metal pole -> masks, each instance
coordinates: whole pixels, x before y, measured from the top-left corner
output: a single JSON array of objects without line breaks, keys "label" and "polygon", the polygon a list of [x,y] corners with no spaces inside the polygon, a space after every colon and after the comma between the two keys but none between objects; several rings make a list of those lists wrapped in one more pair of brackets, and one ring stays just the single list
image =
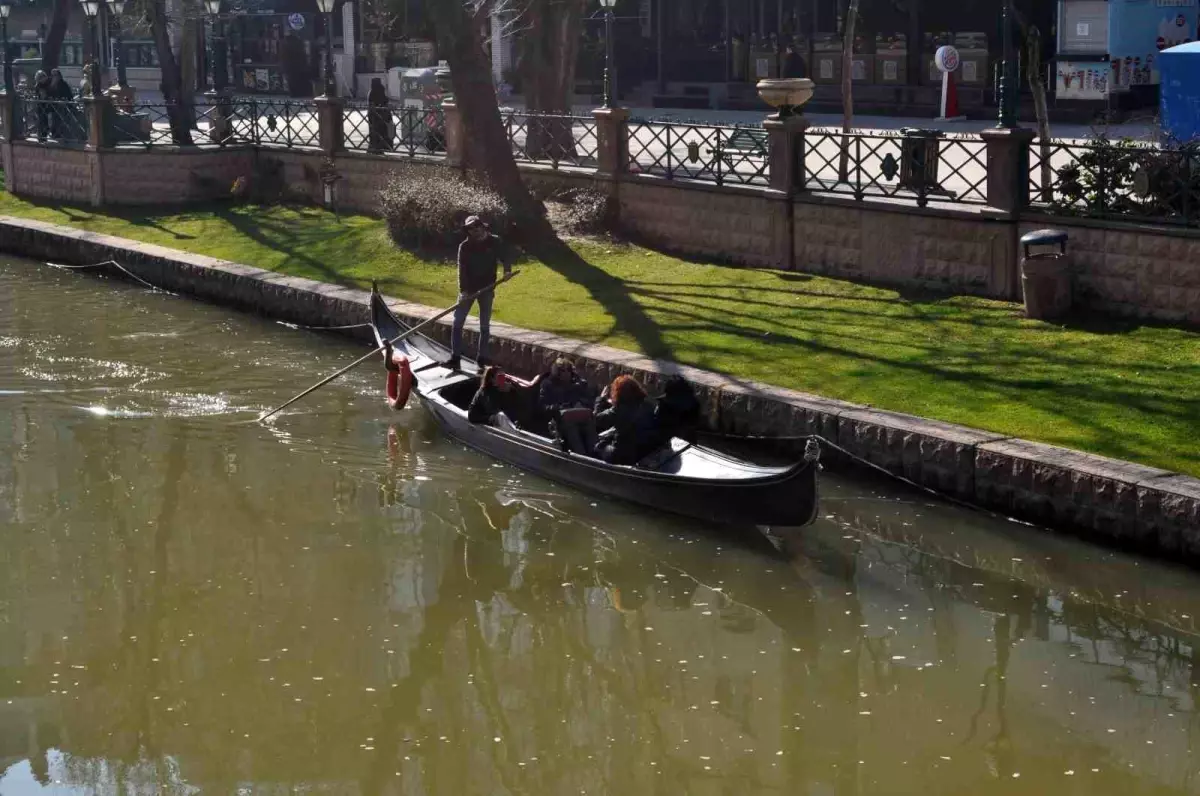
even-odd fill
[{"label": "metal pole", "polygon": [[605,42],[606,52],[605,56],[604,87],[603,108],[612,108],[613,93],[612,84],[613,52],[613,23],[614,15],[611,8],[605,8]]},{"label": "metal pole", "polygon": [[117,86],[123,89],[127,88],[127,76],[123,48],[123,39],[121,25],[119,16],[114,13],[113,20],[115,27],[115,48],[114,57],[117,74]]},{"label": "metal pole", "polygon": [[99,41],[97,25],[95,16],[89,16],[89,33],[92,49],[92,60],[90,69],[91,75],[91,82],[92,96],[97,99],[101,97],[99,58]]},{"label": "metal pole", "polygon": [[325,33],[325,97],[332,97],[336,95],[336,86],[333,74],[332,49],[332,11],[326,13],[325,18],[325,24],[326,28]]},{"label": "metal pole", "polygon": [[665,20],[664,9],[664,0],[655,0],[656,21],[657,65],[658,91],[662,95],[666,90],[666,82],[664,56],[664,24]]},{"label": "metal pole", "polygon": [[1002,36],[1003,58],[1000,87],[1000,103],[998,127],[1005,129],[1012,129],[1016,127],[1016,100],[1017,82],[1013,70],[1015,64],[1013,48],[1011,10],[1011,0],[1004,0],[1002,8]]},{"label": "metal pole", "polygon": [[14,93],[15,89],[13,77],[11,53],[8,32],[8,24],[7,15],[0,20],[0,25],[2,25],[2,34],[4,50],[4,71],[3,75],[5,92],[10,95]]}]

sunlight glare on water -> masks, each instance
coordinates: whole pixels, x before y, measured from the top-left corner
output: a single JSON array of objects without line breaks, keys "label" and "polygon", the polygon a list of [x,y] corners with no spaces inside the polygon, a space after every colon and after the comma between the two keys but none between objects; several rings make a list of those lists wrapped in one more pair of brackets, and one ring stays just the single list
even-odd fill
[{"label": "sunlight glare on water", "polygon": [[417,404],[393,414],[381,403],[382,374],[368,365],[264,424],[243,423],[355,358],[362,346],[129,285],[16,261],[0,264],[0,794],[589,794],[1180,794],[1197,792],[1200,577],[880,486],[823,477],[822,519],[813,528],[779,531],[779,539],[707,527],[592,497],[515,471],[444,439]]}]

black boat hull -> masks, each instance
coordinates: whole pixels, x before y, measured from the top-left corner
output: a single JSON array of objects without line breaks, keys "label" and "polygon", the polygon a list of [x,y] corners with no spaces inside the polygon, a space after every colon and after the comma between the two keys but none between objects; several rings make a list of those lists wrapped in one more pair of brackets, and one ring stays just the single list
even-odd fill
[{"label": "black boat hull", "polygon": [[[715,451],[674,440],[653,463],[644,462],[638,466],[613,465],[595,458],[568,452],[551,440],[527,431],[470,423],[463,408],[450,401],[446,394],[470,391],[477,378],[439,365],[450,353],[432,339],[416,334],[396,346],[407,356],[416,374],[415,391],[444,433],[470,447],[516,467],[589,492],[704,521],[737,525],[804,526],[816,520],[819,470],[816,443],[810,443],[811,454],[791,467],[764,467],[730,457]],[[377,292],[372,292],[371,319],[378,341],[392,339],[409,328],[398,320]]]}]

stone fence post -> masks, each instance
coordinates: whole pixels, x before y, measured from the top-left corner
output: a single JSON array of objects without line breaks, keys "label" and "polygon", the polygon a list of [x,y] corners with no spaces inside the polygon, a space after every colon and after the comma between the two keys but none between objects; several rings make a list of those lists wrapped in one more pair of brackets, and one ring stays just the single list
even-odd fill
[{"label": "stone fence post", "polygon": [[442,106],[444,117],[445,141],[447,164],[452,167],[462,169],[466,167],[466,143],[461,114],[454,100],[446,100]]},{"label": "stone fence post", "polygon": [[596,124],[597,152],[597,175],[603,178],[614,179],[627,171],[629,160],[629,125],[630,111],[625,108],[599,108],[592,111]]},{"label": "stone fence post", "polygon": [[339,97],[319,96],[314,99],[317,110],[320,148],[325,155],[331,157],[343,151],[345,147],[344,122],[344,105]]},{"label": "stone fence post", "polygon": [[806,187],[805,160],[805,134],[809,124],[808,119],[801,115],[794,115],[783,118],[769,117],[762,123],[768,137],[769,185],[774,190],[782,192],[789,196],[805,191]]},{"label": "stone fence post", "polygon": [[81,99],[87,127],[87,141],[86,148],[90,150],[102,150],[110,147],[112,143],[112,126],[111,122],[112,108],[112,102],[106,97],[85,97]]},{"label": "stone fence post", "polygon": [[980,132],[986,146],[987,172],[987,204],[993,208],[1012,214],[1018,213],[1028,205],[1029,195],[1030,146],[1036,135],[1034,131],[1024,128],[994,128]]},{"label": "stone fence post", "polygon": [[19,100],[17,96],[0,90],[0,137],[6,142],[21,138],[22,126],[17,118]]}]

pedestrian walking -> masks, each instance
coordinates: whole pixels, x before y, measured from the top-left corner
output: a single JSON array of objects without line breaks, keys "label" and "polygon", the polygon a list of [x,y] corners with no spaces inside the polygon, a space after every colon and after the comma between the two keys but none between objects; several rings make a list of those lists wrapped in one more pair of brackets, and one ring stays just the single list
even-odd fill
[{"label": "pedestrian walking", "polygon": [[458,257],[459,304],[455,311],[451,342],[451,357],[444,365],[452,369],[459,369],[462,352],[463,327],[473,305],[477,300],[479,307],[479,350],[477,362],[481,369],[489,363],[487,356],[494,291],[488,290],[473,300],[465,300],[473,294],[497,284],[497,268],[503,265],[503,277],[500,281],[507,281],[512,275],[513,257],[510,249],[501,238],[491,233],[486,224],[477,216],[470,216],[464,224],[466,238],[459,246]]}]

